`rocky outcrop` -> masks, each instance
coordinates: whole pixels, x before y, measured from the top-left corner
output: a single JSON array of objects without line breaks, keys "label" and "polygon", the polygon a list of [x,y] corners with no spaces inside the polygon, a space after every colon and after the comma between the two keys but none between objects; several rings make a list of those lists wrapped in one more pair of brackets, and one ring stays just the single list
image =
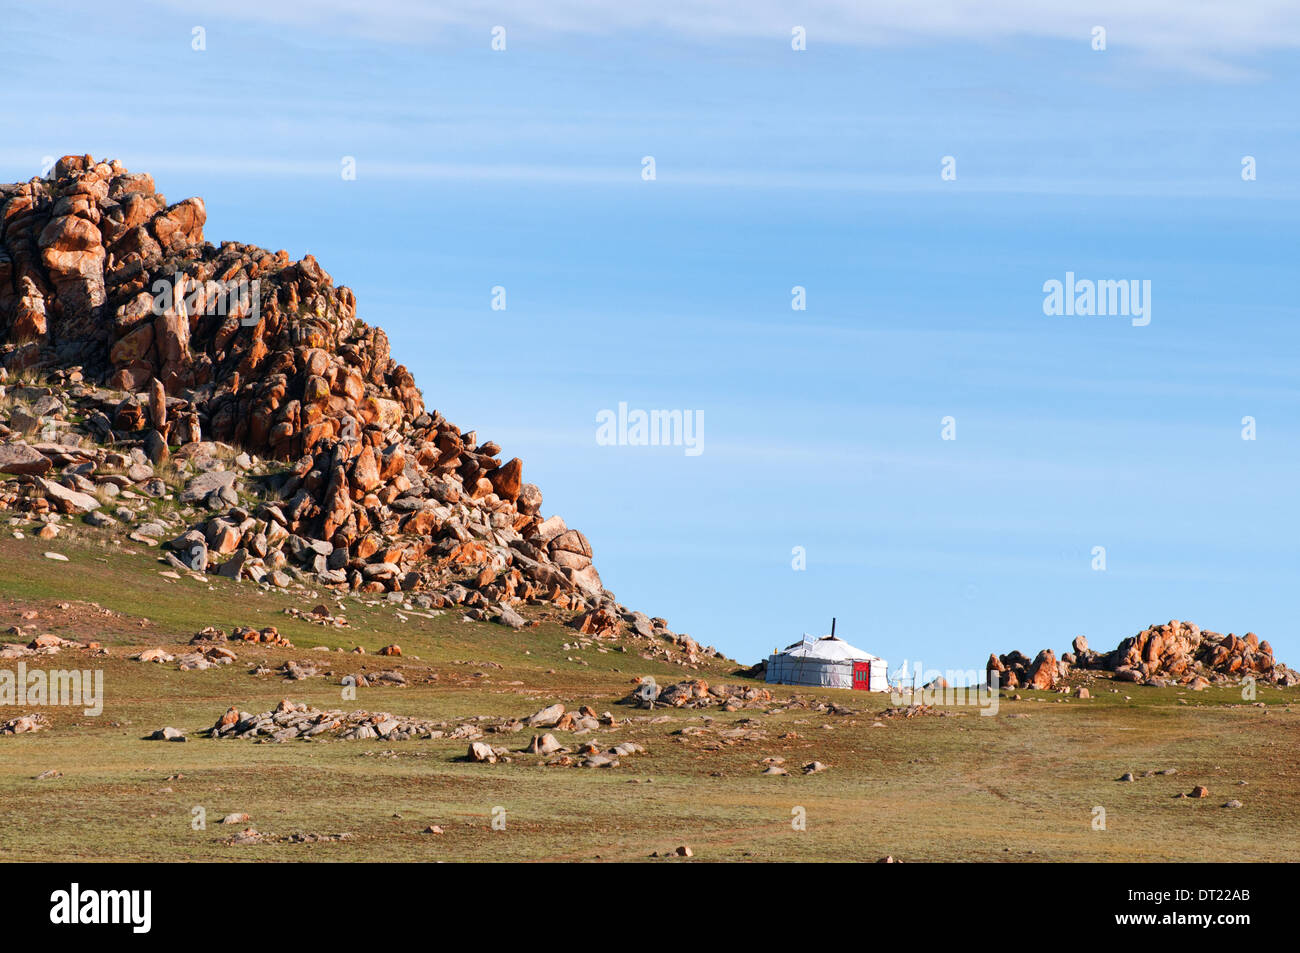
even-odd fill
[{"label": "rocky outcrop", "polygon": [[[369,593],[424,591],[434,606],[455,605],[518,628],[525,621],[508,606],[529,601],[581,614],[580,631],[601,638],[641,630],[644,617],[618,605],[602,584],[588,539],[558,516],[542,516],[542,491],[524,480],[523,462],[427,408],[409,370],[392,357],[386,333],[358,319],[356,299],[310,256],[292,262],[286,252],[205,239],[206,206],[200,198],[169,204],[150,177],[88,156],[64,156],[49,178],[0,187],[0,373],[43,376],[47,386],[10,387],[19,399],[0,435],[14,444],[0,453],[0,470],[18,476],[18,483],[0,485],[0,504],[38,513],[88,511],[109,470],[119,488],[157,498],[167,492],[154,470],[172,466],[189,479],[177,502],[210,512],[170,542],[178,567],[282,584],[291,568],[322,584]],[[19,447],[44,427],[65,431],[72,412],[37,413],[33,403],[45,395],[75,405],[77,439],[60,439],[56,451]]]},{"label": "rocky outcrop", "polygon": [[1090,650],[1086,637],[1080,636],[1073,641],[1072,650],[1058,661],[1051,649],[1044,649],[1032,662],[1020,652],[991,656],[986,666],[989,684],[1009,688],[1055,689],[1073,670],[1108,672],[1117,680],[1156,686],[1175,684],[1199,688],[1212,683],[1237,681],[1248,676],[1260,681],[1286,686],[1300,683],[1300,675],[1274,660],[1272,647],[1251,632],[1242,637],[1205,630],[1193,623],[1174,620],[1166,624],[1152,626],[1122,641],[1113,651],[1101,653]]},{"label": "rocky outcrop", "polygon": [[148,175],[132,175],[119,164],[69,156],[58,162],[53,178],[0,188],[0,328],[5,333],[4,363],[10,367],[79,365],[94,380],[131,393],[146,392],[115,414],[115,429],[132,430],[148,425],[164,433],[192,412],[203,435],[285,461],[348,448],[331,461],[353,470],[366,450],[366,461],[385,451],[391,470],[381,479],[357,480],[366,493],[379,490],[404,470],[405,456],[392,457],[393,447],[407,440],[426,467],[441,475],[455,474],[473,495],[509,489],[512,503],[520,492],[520,463],[503,464],[489,451],[425,408],[408,370],[390,358],[387,336],[357,319],[355,298],[347,287],[337,287],[311,256],[292,263],[287,255],[229,241],[217,247],[204,241],[205,205],[199,198],[169,206]]},{"label": "rocky outcrop", "polygon": [[1013,688],[1053,689],[1068,672],[1068,663],[1059,662],[1051,649],[1043,649],[1032,660],[1016,650],[1001,656],[991,654],[986,666],[987,680],[990,687]]},{"label": "rocky outcrop", "polygon": [[1104,656],[1089,653],[1082,655],[1079,662],[1083,667],[1104,669],[1114,672],[1117,678],[1148,683],[1188,683],[1199,677],[1213,681],[1250,676],[1259,681],[1295,684],[1295,673],[1275,662],[1272,648],[1267,641],[1260,641],[1253,631],[1241,636],[1204,630],[1193,623],[1174,620],[1166,624],[1152,626],[1122,641],[1116,649]]}]

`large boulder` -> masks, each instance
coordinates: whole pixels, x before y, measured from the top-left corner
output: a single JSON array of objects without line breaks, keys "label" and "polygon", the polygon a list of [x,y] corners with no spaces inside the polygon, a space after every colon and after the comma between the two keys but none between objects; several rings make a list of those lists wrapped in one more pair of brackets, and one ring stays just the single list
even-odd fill
[{"label": "large boulder", "polygon": [[99,508],[101,504],[97,498],[86,493],[69,489],[61,484],[47,479],[38,477],[36,482],[47,498],[55,503],[62,512],[73,514],[86,513]]},{"label": "large boulder", "polygon": [[25,444],[17,443],[13,444],[0,444],[0,473],[20,475],[39,475],[51,470],[52,462],[38,451]]},{"label": "large boulder", "polygon": [[1027,683],[1025,687],[1033,689],[1046,690],[1054,688],[1060,676],[1057,660],[1054,653],[1051,649],[1045,649],[1039,652],[1029,670]]},{"label": "large boulder", "polygon": [[212,492],[224,489],[233,489],[237,474],[233,471],[221,470],[214,470],[202,473],[190,480],[183,492],[179,495],[178,499],[181,504],[192,504],[201,502],[209,496]]}]

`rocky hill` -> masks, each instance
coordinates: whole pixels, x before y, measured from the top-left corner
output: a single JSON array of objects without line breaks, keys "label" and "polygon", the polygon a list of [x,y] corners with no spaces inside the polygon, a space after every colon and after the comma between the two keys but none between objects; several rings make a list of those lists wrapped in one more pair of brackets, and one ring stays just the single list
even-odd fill
[{"label": "rocky hill", "polygon": [[[101,524],[127,521],[134,541],[163,541],[176,567],[282,586],[305,582],[365,593],[402,593],[437,608],[454,607],[516,627],[526,624],[514,606],[530,604],[566,614],[583,634],[671,643],[684,657],[713,652],[669,631],[666,622],[623,607],[601,583],[587,538],[558,516],[543,517],[541,490],[523,480],[523,462],[427,408],[409,370],[392,358],[386,333],[359,320],[353,292],[335,284],[315,260],[228,241],[216,246],[204,240],[205,204],[196,197],[169,205],[150,176],[86,156],[65,156],[46,179],[0,186],[0,470],[0,505],[39,518],[56,533],[60,517],[79,516]],[[139,501],[173,501],[162,516]]]}]

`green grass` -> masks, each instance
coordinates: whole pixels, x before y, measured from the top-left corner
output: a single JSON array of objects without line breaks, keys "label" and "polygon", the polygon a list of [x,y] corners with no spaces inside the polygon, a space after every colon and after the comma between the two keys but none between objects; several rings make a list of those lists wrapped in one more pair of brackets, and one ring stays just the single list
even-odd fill
[{"label": "green grass", "polygon": [[[873,860],[887,853],[904,860],[1284,860],[1300,847],[1300,770],[1293,757],[1300,731],[1296,690],[1259,689],[1260,708],[1243,702],[1238,689],[1215,688],[1199,693],[1093,681],[1091,701],[1025,691],[991,718],[960,708],[950,716],[876,720],[887,698],[844,691],[775,693],[777,700],[834,701],[859,710],[845,717],[794,706],[779,712],[702,710],[641,711],[616,704],[638,675],[732,681],[732,663],[712,662],[696,671],[614,650],[576,649],[578,635],[552,621],[519,633],[494,625],[461,622],[457,613],[399,618],[393,608],[327,593],[266,592],[248,583],[165,579],[155,553],[83,539],[0,540],[0,629],[19,622],[22,608],[38,609],[37,630],[100,641],[111,650],[107,660],[70,650],[41,663],[47,667],[105,669],[105,711],[96,719],[68,709],[47,709],[53,730],[0,739],[0,860],[640,860],[688,843],[699,860]],[[544,767],[531,755],[493,766],[465,762],[465,741],[248,743],[196,737],[230,705],[261,712],[285,697],[323,707],[378,710],[453,722],[479,715],[520,718],[553,701],[611,711],[632,723],[594,735],[602,746],[630,739],[648,748],[611,769]],[[126,660],[133,651],[156,644],[173,651],[204,625],[273,625],[296,644],[292,650],[234,644],[239,662],[197,673]],[[350,832],[343,842],[231,846],[220,842],[238,829],[215,823],[232,811],[247,813],[263,834]],[[409,687],[359,689],[356,703],[340,699],[339,676],[366,668],[406,671]],[[298,682],[248,674],[254,662],[276,667],[288,658],[329,666],[331,676]],[[327,629],[283,615],[286,605],[308,610],[321,601],[348,616],[350,629]],[[165,724],[191,736],[185,745],[140,740]],[[484,736],[492,744],[523,748],[531,731]],[[765,757],[784,757],[787,777],[760,775]],[[1179,773],[1117,783],[1119,775],[1165,768]],[[1207,799],[1175,799],[1198,783],[1211,788]],[[404,649],[399,660],[372,655],[393,641]],[[815,758],[830,770],[804,777],[798,767]],[[207,830],[190,827],[195,806],[207,809]],[[1106,809],[1106,830],[1093,830],[1094,807]],[[759,732],[753,739],[724,737],[737,726]],[[492,829],[493,809],[505,808],[505,830]],[[806,812],[806,831],[791,828],[795,808]],[[68,564],[42,558],[47,549],[65,553]],[[52,768],[64,776],[39,782],[34,776]],[[591,739],[558,734],[571,748]],[[418,833],[430,823],[443,827],[442,836]],[[1220,807],[1230,797],[1245,802],[1240,810]],[[680,734],[688,726],[709,728],[704,735]]]}]

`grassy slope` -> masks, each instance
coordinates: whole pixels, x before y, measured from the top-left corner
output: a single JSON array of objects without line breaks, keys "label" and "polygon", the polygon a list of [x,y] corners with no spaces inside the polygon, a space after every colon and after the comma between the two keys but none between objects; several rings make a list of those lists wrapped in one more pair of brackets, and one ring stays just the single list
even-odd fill
[{"label": "grassy slope", "polygon": [[[1291,858],[1300,844],[1300,714],[1290,710],[1297,690],[1260,689],[1265,708],[1243,705],[1236,689],[1184,692],[1096,682],[1092,701],[1027,691],[992,718],[957,708],[955,716],[874,721],[886,698],[836,690],[801,695],[869,710],[843,717],[797,708],[770,716],[751,711],[639,711],[614,705],[636,675],[653,674],[661,683],[690,673],[734,682],[722,664],[691,672],[629,652],[563,649],[575,634],[551,623],[521,634],[447,614],[429,619],[345,599],[351,628],[333,631],[283,615],[288,604],[306,610],[325,599],[226,582],[165,579],[152,554],[84,540],[14,540],[0,539],[0,628],[20,622],[20,609],[37,608],[42,631],[101,641],[113,651],[106,661],[68,650],[42,664],[52,668],[105,668],[106,705],[101,718],[48,708],[54,730],[0,739],[0,859],[260,860],[639,859],[689,843],[699,859],[872,860],[886,853],[905,860],[1278,860]],[[285,696],[322,707],[367,708],[449,721],[475,715],[522,716],[556,700],[634,718],[633,724],[598,733],[599,742],[638,741],[649,750],[611,770],[541,767],[532,758],[491,766],[465,763],[463,740],[261,744],[194,737],[229,705],[262,712]],[[294,650],[234,646],[239,662],[197,673],[127,661],[127,646],[177,647],[201,626],[274,625],[297,645]],[[229,847],[220,841],[235,830],[214,823],[227,812],[247,812],[263,834],[351,832],[343,842]],[[360,689],[355,704],[341,701],[337,676],[363,667],[404,669],[409,687]],[[255,660],[275,667],[288,658],[329,663],[334,676],[293,683],[248,674]],[[310,652],[313,645],[374,650],[392,641],[403,647],[401,660]],[[170,724],[192,735],[187,744],[145,742],[141,736]],[[761,738],[722,742],[716,732],[749,718]],[[760,776],[762,758],[785,757],[790,777]],[[1170,767],[1179,773],[1117,784],[1119,774]],[[529,734],[486,735],[492,744],[523,747]],[[1196,783],[1211,788],[1208,800],[1174,799]],[[791,810],[799,805],[807,811],[807,831],[791,830]],[[190,829],[193,806],[207,808],[208,830]],[[489,820],[496,805],[507,809],[506,830],[494,831]],[[815,758],[831,768],[805,777],[797,766]],[[1093,806],[1107,811],[1107,831],[1092,830]],[[688,724],[715,729],[702,737],[676,734]],[[68,564],[43,559],[46,550],[64,552]],[[443,826],[442,836],[416,833],[431,823]],[[34,780],[47,768],[63,771],[61,778]],[[1233,796],[1246,804],[1236,811],[1219,806]]]}]

